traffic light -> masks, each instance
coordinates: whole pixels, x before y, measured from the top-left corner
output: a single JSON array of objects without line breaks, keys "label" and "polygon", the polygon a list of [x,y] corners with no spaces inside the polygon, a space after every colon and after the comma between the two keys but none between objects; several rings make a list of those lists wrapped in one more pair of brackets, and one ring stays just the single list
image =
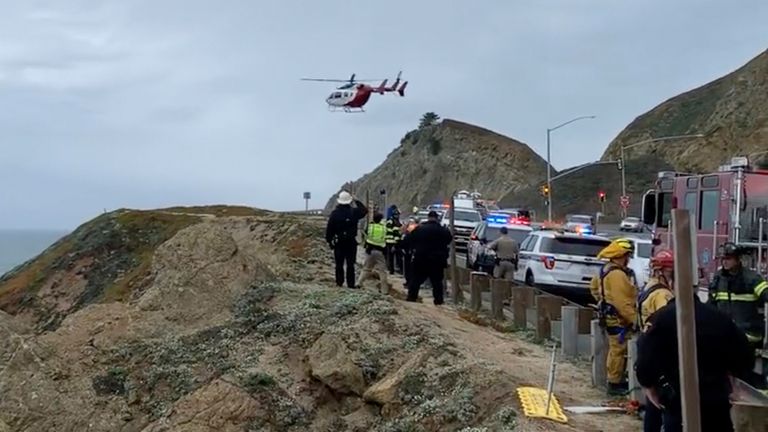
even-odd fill
[{"label": "traffic light", "polygon": [[543,185],[541,188],[541,192],[542,196],[547,197],[549,197],[549,189],[548,185]]},{"label": "traffic light", "polygon": [[600,190],[599,195],[598,193],[600,202],[605,202],[606,198],[606,196],[605,192],[601,191]]},{"label": "traffic light", "polygon": [[619,171],[623,170],[623,159],[621,158],[620,157],[617,161],[617,168]]}]

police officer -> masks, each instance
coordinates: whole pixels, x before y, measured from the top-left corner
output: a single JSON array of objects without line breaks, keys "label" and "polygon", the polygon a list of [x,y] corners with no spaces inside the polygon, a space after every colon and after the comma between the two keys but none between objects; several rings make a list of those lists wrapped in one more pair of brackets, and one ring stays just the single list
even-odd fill
[{"label": "police officer", "polygon": [[591,284],[591,291],[598,303],[598,314],[601,326],[607,334],[609,345],[606,364],[609,395],[622,395],[626,393],[628,386],[624,378],[626,366],[627,342],[636,321],[636,313],[637,289],[632,281],[632,274],[628,267],[629,260],[633,252],[633,243],[625,239],[616,239],[598,253],[598,258],[608,260],[601,270],[598,276],[594,277]]},{"label": "police officer", "polygon": [[[652,273],[644,289],[640,294],[638,300],[638,325],[645,333],[650,327],[650,322],[657,312],[669,303],[674,296],[673,288],[674,266],[674,255],[668,250],[659,250],[651,259],[650,265]],[[652,403],[648,402],[645,407],[645,412],[643,418],[643,432],[661,432],[663,423],[663,417],[661,409]]]},{"label": "police officer", "polygon": [[731,317],[739,328],[746,334],[748,340],[755,348],[759,348],[763,338],[764,324],[759,314],[759,310],[765,302],[768,302],[768,283],[758,274],[742,265],[740,258],[744,251],[733,243],[727,242],[720,247],[719,254],[721,258],[722,266],[714,276],[709,288],[709,302]]},{"label": "police officer", "polygon": [[421,286],[428,278],[432,287],[435,306],[444,304],[444,291],[443,280],[449,254],[449,246],[452,240],[452,235],[448,229],[440,225],[438,214],[434,211],[430,211],[427,220],[412,231],[408,236],[408,246],[413,252],[413,264],[412,273],[408,287],[407,301],[418,301],[418,295]]},{"label": "police officer", "polygon": [[[694,301],[701,422],[702,432],[734,432],[730,414],[731,404],[729,398],[731,391],[730,375],[744,380],[750,374],[753,363],[753,353],[744,334],[728,316],[710,306],[703,304],[696,294]],[[663,411],[664,432],[682,432],[682,418],[676,314],[676,302],[673,298],[668,305],[657,311],[651,319],[649,329],[638,339],[638,357],[635,367],[638,382],[644,389],[649,401]]]},{"label": "police officer", "polygon": [[402,273],[402,253],[400,243],[402,239],[402,235],[401,230],[402,226],[399,209],[394,204],[388,208],[388,217],[386,223],[386,250],[387,264],[390,274],[394,274],[396,270]]},{"label": "police officer", "polygon": [[373,215],[373,222],[369,224],[366,235],[365,248],[367,256],[359,279],[358,280],[356,286],[361,287],[363,282],[375,273],[379,279],[379,289],[381,293],[387,294],[389,291],[389,286],[387,278],[387,274],[385,254],[386,242],[386,227],[382,222],[383,218],[383,214],[377,213]]},{"label": "police officer", "polygon": [[495,240],[488,245],[488,249],[495,251],[496,255],[496,263],[494,269],[494,277],[509,280],[513,280],[514,273],[517,269],[519,247],[518,242],[508,236],[508,227],[500,227],[500,237]]},{"label": "police officer", "polygon": [[327,242],[334,252],[335,268],[335,278],[337,286],[341,287],[344,283],[346,275],[347,287],[355,288],[355,267],[357,252],[357,242],[358,222],[366,216],[368,210],[363,203],[355,199],[348,191],[341,191],[338,196],[336,208],[332,211],[327,224],[325,236]]}]

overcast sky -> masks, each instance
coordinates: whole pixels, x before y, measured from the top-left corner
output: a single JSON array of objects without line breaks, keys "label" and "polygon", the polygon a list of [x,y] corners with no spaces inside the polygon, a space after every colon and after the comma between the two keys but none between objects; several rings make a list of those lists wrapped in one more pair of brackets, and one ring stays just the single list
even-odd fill
[{"label": "overcast sky", "polygon": [[[303,208],[302,191],[312,191],[312,207],[321,207],[343,182],[355,179],[377,166],[425,111],[477,124],[519,139],[544,156],[546,129],[578,115],[597,115],[597,119],[575,123],[553,134],[553,166],[561,168],[598,159],[608,142],[638,115],[670,97],[732,71],[768,47],[768,3],[764,0],[609,1],[605,0],[392,1],[116,0],[0,0],[0,228],[72,228],[107,209],[219,203],[243,204],[279,210]],[[401,68],[409,82],[406,98],[374,95],[365,114],[328,113],[324,101],[333,85],[299,81],[300,77],[345,78],[355,71],[359,78],[392,78]]]}]

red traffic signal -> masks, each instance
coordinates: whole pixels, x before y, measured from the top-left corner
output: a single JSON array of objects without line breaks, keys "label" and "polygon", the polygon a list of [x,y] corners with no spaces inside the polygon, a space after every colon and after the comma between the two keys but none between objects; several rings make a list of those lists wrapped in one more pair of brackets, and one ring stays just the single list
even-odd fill
[{"label": "red traffic signal", "polygon": [[601,191],[600,190],[598,194],[601,202],[604,202],[605,200],[606,195],[605,192]]}]

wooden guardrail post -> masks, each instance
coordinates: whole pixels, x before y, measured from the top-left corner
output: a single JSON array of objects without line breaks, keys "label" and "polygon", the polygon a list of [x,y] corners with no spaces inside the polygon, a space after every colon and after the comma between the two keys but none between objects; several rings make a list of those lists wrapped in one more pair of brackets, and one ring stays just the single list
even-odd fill
[{"label": "wooden guardrail post", "polygon": [[560,297],[549,295],[541,295],[536,298],[537,320],[537,338],[542,339],[551,338],[551,321],[561,319],[561,309],[563,301]]},{"label": "wooden guardrail post", "polygon": [[462,287],[467,287],[468,289],[470,282],[470,277],[471,271],[466,268],[460,267],[456,270],[458,270],[459,281],[459,285]]},{"label": "wooden guardrail post", "polygon": [[491,279],[491,309],[493,318],[497,320],[504,320],[504,314],[503,309],[505,300],[508,298],[508,294],[511,287],[511,281],[500,279]]},{"label": "wooden guardrail post", "polygon": [[607,338],[597,319],[591,321],[591,332],[592,382],[593,386],[601,388],[606,387],[607,379],[606,363],[607,359]]},{"label": "wooden guardrail post", "polygon": [[482,304],[482,292],[487,290],[490,281],[488,274],[481,272],[472,272],[470,279],[470,304],[473,311],[480,311]]},{"label": "wooden guardrail post", "polygon": [[514,325],[521,330],[527,328],[527,309],[533,305],[535,294],[534,288],[526,286],[516,286],[512,288],[512,295],[513,317]]},{"label": "wooden guardrail post", "polygon": [[561,348],[563,356],[567,358],[574,358],[578,356],[578,323],[579,307],[575,306],[562,306],[561,309],[562,323],[561,338]]},{"label": "wooden guardrail post", "polygon": [[594,309],[590,308],[580,307],[578,313],[578,333],[580,334],[587,335],[591,334],[591,322],[595,317],[595,313]]}]

